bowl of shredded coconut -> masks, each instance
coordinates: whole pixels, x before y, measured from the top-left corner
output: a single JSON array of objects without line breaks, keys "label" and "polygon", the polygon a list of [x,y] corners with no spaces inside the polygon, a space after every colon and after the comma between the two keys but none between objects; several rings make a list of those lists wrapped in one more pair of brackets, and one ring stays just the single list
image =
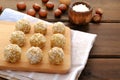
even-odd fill
[{"label": "bowl of shredded coconut", "polygon": [[93,10],[89,3],[85,2],[81,1],[83,2],[76,2],[72,3],[69,7],[68,13],[69,19],[70,22],[77,25],[85,25],[89,23],[91,21],[92,17],[92,12]]}]

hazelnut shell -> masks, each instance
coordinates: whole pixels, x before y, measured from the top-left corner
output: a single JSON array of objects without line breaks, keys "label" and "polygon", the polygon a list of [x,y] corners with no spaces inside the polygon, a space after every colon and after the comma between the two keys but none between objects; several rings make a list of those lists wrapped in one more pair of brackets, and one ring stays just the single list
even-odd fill
[{"label": "hazelnut shell", "polygon": [[39,12],[39,17],[44,18],[48,17],[47,16],[47,11],[43,9],[42,8]]},{"label": "hazelnut shell", "polygon": [[95,13],[101,15],[103,14],[103,10],[100,8],[99,8],[95,10]]},{"label": "hazelnut shell", "polygon": [[35,3],[33,4],[33,8],[35,11],[39,11],[41,8],[39,4]]},{"label": "hazelnut shell", "polygon": [[47,10],[48,9],[53,9],[54,7],[54,3],[49,1],[46,3]]},{"label": "hazelnut shell", "polygon": [[36,11],[33,9],[29,9],[28,11],[27,9],[27,14],[34,17],[36,16]]},{"label": "hazelnut shell", "polygon": [[65,12],[67,10],[67,6],[65,4],[61,4],[58,6],[58,10],[59,9],[63,12]]},{"label": "hazelnut shell", "polygon": [[54,16],[57,17],[61,17],[62,13],[60,9],[56,9],[54,12]]},{"label": "hazelnut shell", "polygon": [[18,2],[17,5],[16,5],[18,10],[25,10],[26,9],[26,5],[25,2]]},{"label": "hazelnut shell", "polygon": [[96,23],[99,23],[100,22],[102,17],[98,14],[94,14],[92,18],[92,21]]},{"label": "hazelnut shell", "polygon": [[47,3],[49,0],[42,0],[43,3]]},{"label": "hazelnut shell", "polygon": [[2,6],[0,6],[0,12],[2,12]]}]

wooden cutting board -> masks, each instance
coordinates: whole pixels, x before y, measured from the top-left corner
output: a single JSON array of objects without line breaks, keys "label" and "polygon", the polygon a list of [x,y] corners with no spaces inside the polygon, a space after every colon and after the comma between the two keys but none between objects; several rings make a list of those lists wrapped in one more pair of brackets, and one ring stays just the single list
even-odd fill
[{"label": "wooden cutting board", "polygon": [[0,69],[4,69],[5,71],[5,69],[24,71],[34,71],[39,72],[54,73],[66,73],[70,70],[71,64],[71,35],[70,30],[67,26],[66,29],[66,31],[64,35],[66,38],[66,44],[64,49],[63,49],[65,54],[64,57],[64,62],[62,64],[58,65],[54,65],[49,63],[48,59],[48,55],[47,53],[50,49],[51,48],[50,45],[50,38],[53,33],[52,34],[52,30],[51,27],[47,27],[47,33],[45,37],[47,38],[47,41],[45,47],[41,50],[43,50],[44,56],[42,62],[38,64],[32,65],[29,63],[25,55],[26,52],[29,47],[30,49],[30,45],[29,40],[30,36],[34,34],[33,27],[32,28],[29,34],[26,34],[26,43],[24,47],[22,47],[22,53],[21,60],[19,62],[15,63],[9,63],[5,61],[3,54],[4,54],[4,50],[5,46],[9,45],[7,44],[11,44],[10,43],[9,39],[12,32],[15,31],[15,22],[12,22],[0,21]]}]

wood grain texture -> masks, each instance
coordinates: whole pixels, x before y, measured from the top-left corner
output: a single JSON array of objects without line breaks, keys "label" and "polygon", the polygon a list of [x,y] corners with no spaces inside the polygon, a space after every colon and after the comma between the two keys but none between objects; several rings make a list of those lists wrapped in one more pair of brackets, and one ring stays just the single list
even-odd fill
[{"label": "wood grain texture", "polygon": [[120,80],[120,59],[107,59],[101,58],[103,59],[89,59],[87,64],[80,77],[79,76],[79,80]]},{"label": "wood grain texture", "polygon": [[110,58],[114,57],[115,58],[120,58],[120,53],[119,55],[120,51],[120,23],[108,23],[92,24],[92,23],[86,26],[76,26],[69,23],[65,23],[68,27],[69,25],[71,29],[77,30],[85,32],[97,34],[98,35],[96,39],[92,49],[90,53],[90,58],[96,58],[96,57],[98,58],[103,57]]},{"label": "wood grain texture", "polygon": [[64,36],[66,37],[66,43],[64,49],[63,47],[64,54],[65,52],[64,56],[64,60],[63,63],[59,65],[55,65],[51,64],[50,63],[48,59],[48,52],[51,48],[50,41],[50,39],[53,33],[52,34],[52,29],[49,25],[49,27],[47,27],[47,34],[45,36],[47,40],[47,41],[44,48],[42,48],[43,52],[43,61],[42,59],[41,63],[35,65],[31,65],[26,57],[26,52],[31,46],[29,42],[29,38],[34,34],[34,31],[33,26],[29,34],[26,34],[26,43],[24,47],[22,47],[22,52],[21,59],[18,63],[12,64],[5,61],[3,54],[4,54],[4,50],[5,46],[8,46],[6,45],[10,44],[9,39],[12,32],[14,31],[15,27],[15,23],[11,22],[8,22],[0,21],[0,45],[1,43],[0,48],[0,69],[8,69],[13,70],[28,71],[44,72],[51,73],[66,73],[70,70],[71,64],[71,41],[70,30],[67,26],[66,29]]},{"label": "wood grain texture", "polygon": [[100,25],[91,24],[90,28],[88,32],[97,34],[98,36],[96,39],[95,44],[94,42],[94,46],[91,51],[91,55],[96,55],[97,58],[98,56],[101,57],[112,57],[110,58],[114,57],[118,58],[116,57],[120,58],[120,53],[119,55],[120,51],[120,25],[119,23],[115,24],[117,23],[107,23],[105,24],[98,24]]},{"label": "wood grain texture", "polygon": [[[64,23],[70,27],[70,28],[81,31],[92,33],[94,33],[98,35],[91,51],[90,54],[88,62],[79,79],[80,80],[120,80],[120,0],[83,0],[90,3],[94,10],[99,7],[103,9],[104,13],[102,19],[101,24],[90,24],[86,26],[76,26],[69,23],[69,21],[68,17],[67,12],[62,15],[61,18],[55,18],[53,12],[53,10],[48,10],[48,16],[44,20],[52,22],[61,21],[66,22]],[[21,0],[0,0],[0,5],[2,5],[4,10],[6,8],[11,8],[15,10],[17,10],[16,5],[16,3],[20,1]],[[35,3],[35,2],[40,4],[43,9],[46,9],[45,5],[40,1],[42,0],[23,0],[25,1],[27,5],[27,9],[25,11],[21,11],[25,13],[28,9],[32,8],[32,4]],[[58,0],[49,0],[52,1],[55,3],[55,7],[54,10],[58,7],[59,3]],[[37,13],[36,17],[39,18],[38,13]],[[72,0],[72,2],[75,1],[77,0]]]},{"label": "wood grain texture", "polygon": [[[120,22],[120,16],[119,12],[120,14],[120,8],[119,10],[120,6],[120,0],[114,0],[116,1],[112,0],[83,0],[89,2],[91,6],[92,6],[95,11],[95,9],[100,8],[102,8],[104,12],[102,20],[102,22]],[[60,4],[58,0],[49,0],[53,2],[54,2],[55,7],[54,8],[53,10],[48,10],[46,9],[45,4],[40,1],[42,0],[23,0],[26,2],[27,8],[26,10],[25,10],[21,12],[27,13],[26,12],[26,11],[27,10],[31,8],[32,8],[33,3],[39,3],[42,8],[45,9],[48,11],[48,15],[46,19],[45,17],[44,20],[51,21],[66,21],[70,20],[68,19],[67,10],[66,13],[63,14],[61,18],[55,18],[54,15],[54,10],[57,9],[59,4]],[[4,10],[6,8],[10,8],[16,10],[17,10],[16,5],[16,3],[20,1],[21,0],[0,0],[0,5],[2,5]],[[39,19],[38,13],[37,13],[36,17],[38,17]],[[76,1],[78,0],[72,0],[72,2]],[[93,10],[93,15],[94,13],[94,12]]]}]

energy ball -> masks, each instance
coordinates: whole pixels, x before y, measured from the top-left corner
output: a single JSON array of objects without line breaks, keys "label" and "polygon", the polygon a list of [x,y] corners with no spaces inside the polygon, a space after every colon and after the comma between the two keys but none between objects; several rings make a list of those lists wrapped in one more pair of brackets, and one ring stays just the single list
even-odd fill
[{"label": "energy ball", "polygon": [[46,34],[47,30],[46,23],[42,21],[37,22],[34,26],[34,32],[36,33],[40,33],[44,35]]},{"label": "energy ball", "polygon": [[28,49],[26,53],[26,55],[31,65],[32,64],[36,64],[40,62],[42,60],[43,56],[42,50],[38,47],[32,47]]},{"label": "energy ball", "polygon": [[51,46],[53,47],[57,47],[64,48],[66,41],[66,40],[63,34],[56,33],[58,34],[53,34],[51,38]]},{"label": "energy ball", "polygon": [[44,35],[39,33],[36,33],[31,36],[30,41],[31,46],[33,46],[43,48],[45,46],[46,40],[45,36]]},{"label": "energy ball", "polygon": [[64,56],[64,50],[63,52],[62,48],[55,47],[51,49],[48,53],[50,63],[55,64],[61,64],[63,62]]},{"label": "energy ball", "polygon": [[53,29],[53,33],[59,33],[64,34],[65,32],[65,25],[61,22],[56,22],[55,24],[54,22],[52,29]]},{"label": "energy ball", "polygon": [[10,41],[12,44],[16,44],[20,46],[20,47],[24,46],[25,42],[25,34],[21,31],[16,31],[12,33],[10,37]]},{"label": "energy ball", "polygon": [[18,45],[14,44],[9,44],[9,45],[5,47],[4,52],[4,57],[7,62],[14,63],[19,61],[21,57],[21,49]]},{"label": "energy ball", "polygon": [[25,33],[29,33],[31,28],[30,22],[28,20],[24,19],[19,19],[21,20],[17,21],[15,26],[16,28],[16,30],[23,31]]}]

